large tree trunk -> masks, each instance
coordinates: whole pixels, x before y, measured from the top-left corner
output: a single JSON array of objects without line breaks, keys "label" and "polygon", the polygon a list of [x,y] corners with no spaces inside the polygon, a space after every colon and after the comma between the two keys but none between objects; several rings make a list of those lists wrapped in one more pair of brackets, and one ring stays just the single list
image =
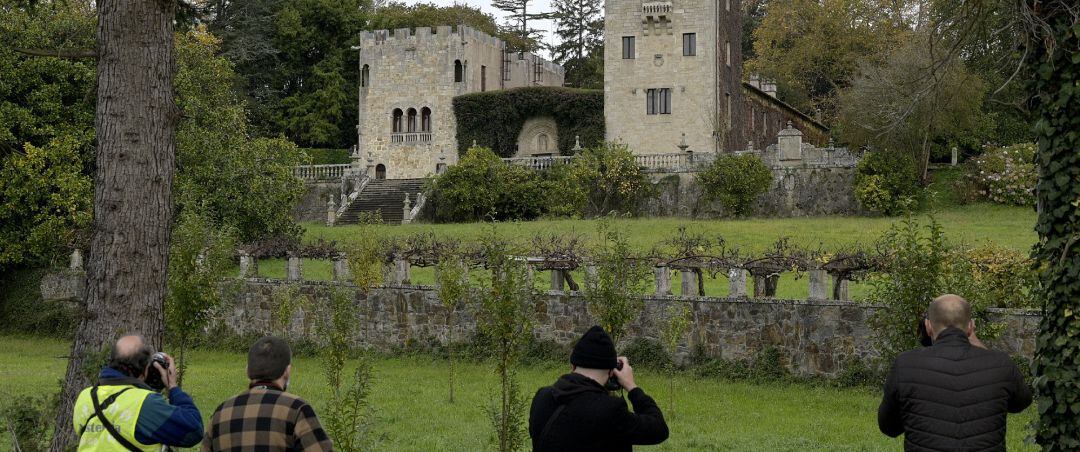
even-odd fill
[{"label": "large tree trunk", "polygon": [[1031,76],[1028,82],[1032,111],[1037,120],[1035,131],[1038,141],[1039,180],[1037,186],[1038,216],[1036,230],[1040,239],[1033,255],[1038,261],[1042,283],[1043,309],[1036,349],[1035,371],[1040,419],[1036,440],[1046,451],[1077,450],[1080,446],[1080,372],[1077,365],[1080,354],[1080,220],[1080,129],[1080,90],[1076,89],[1080,68],[1080,29],[1075,0],[1055,0],[1045,1],[1025,0],[1021,14],[1029,26],[1028,49],[1026,64]]},{"label": "large tree trunk", "polygon": [[172,83],[174,68],[173,39],[175,2],[170,0],[99,0],[96,126],[96,163],[93,230],[87,276],[88,287],[84,313],[77,329],[64,382],[51,450],[60,451],[75,439],[71,419],[73,404],[79,391],[90,384],[100,366],[101,353],[120,335],[127,333],[141,334],[157,348],[162,342],[163,316],[169,243],[173,215],[172,188],[174,168],[174,135],[178,112],[174,100]]}]

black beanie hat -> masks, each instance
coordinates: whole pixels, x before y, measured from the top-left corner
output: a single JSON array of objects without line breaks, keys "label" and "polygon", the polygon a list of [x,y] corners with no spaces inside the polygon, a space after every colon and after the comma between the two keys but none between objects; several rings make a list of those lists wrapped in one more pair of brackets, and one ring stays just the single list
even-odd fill
[{"label": "black beanie hat", "polygon": [[586,332],[573,348],[570,358],[571,364],[584,368],[601,369],[614,369],[617,365],[617,353],[611,337],[599,326],[593,326]]}]

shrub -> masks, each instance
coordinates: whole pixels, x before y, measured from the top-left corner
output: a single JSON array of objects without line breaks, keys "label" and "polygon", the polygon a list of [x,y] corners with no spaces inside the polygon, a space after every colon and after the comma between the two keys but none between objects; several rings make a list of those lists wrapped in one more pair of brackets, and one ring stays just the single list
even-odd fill
[{"label": "shrub", "polygon": [[454,112],[457,122],[457,136],[459,153],[466,153],[473,142],[490,149],[502,157],[511,157],[514,153],[518,137],[526,120],[536,117],[553,117],[556,121],[559,151],[568,152],[575,144],[575,136],[580,136],[583,147],[602,143],[605,135],[603,92],[598,90],[586,90],[551,87],[527,87],[514,89],[466,94],[453,99]]},{"label": "shrub", "polygon": [[346,164],[351,162],[349,149],[317,148],[300,148],[310,158],[310,164],[316,165],[323,164]]},{"label": "shrub", "polygon": [[636,163],[632,153],[625,144],[606,143],[599,146],[587,148],[579,154],[568,164],[554,168],[549,176],[551,185],[547,204],[549,212],[558,215],[593,216],[613,213],[635,214],[643,200],[655,195],[655,189]]},{"label": "shrub", "polygon": [[[1038,277],[1031,258],[1028,254],[992,245],[987,245],[969,249],[955,250],[950,254],[950,266],[947,276],[950,290],[961,294],[976,307],[986,307],[1030,309],[1041,307],[1037,300]],[[980,325],[980,336],[982,336],[982,325]]]},{"label": "shrub", "polygon": [[469,150],[456,165],[451,166],[442,174],[430,181],[426,191],[431,194],[429,201],[434,205],[434,221],[439,222],[458,222],[490,219],[499,220],[532,219],[540,216],[544,210],[544,191],[537,173],[526,168],[507,164],[488,148],[476,147]]},{"label": "shrub", "polygon": [[0,331],[10,333],[41,335],[62,338],[70,338],[78,324],[79,310],[75,303],[55,300],[47,301],[42,299],[40,284],[43,277],[51,271],[43,269],[18,269],[0,274]]},{"label": "shrub", "polygon": [[989,149],[981,156],[967,162],[964,167],[964,176],[957,184],[959,192],[967,194],[966,200],[985,200],[1001,204],[1023,206],[1030,206],[1035,204],[1035,186],[1038,176],[1035,166],[1035,145],[1031,143],[1023,143],[1001,148]]},{"label": "shrub", "polygon": [[896,215],[909,210],[921,203],[923,191],[918,182],[915,171],[915,163],[911,156],[900,152],[868,152],[858,164],[855,179],[855,195],[860,204],[868,210],[886,215]]},{"label": "shrub", "polygon": [[751,213],[755,202],[759,196],[767,191],[773,179],[771,172],[761,160],[756,155],[726,155],[720,156],[704,171],[697,175],[695,181],[700,186],[706,201],[719,201],[728,212],[737,215],[746,215]]},{"label": "shrub", "polygon": [[59,408],[59,400],[57,395],[45,396],[28,396],[24,395],[7,399],[0,407],[0,428],[4,429],[5,433],[14,434],[14,438],[4,438],[10,441],[14,440],[22,451],[48,450],[48,439],[53,429],[55,411]]},{"label": "shrub", "polygon": [[628,342],[622,349],[622,354],[626,356],[634,367],[639,367],[655,370],[667,370],[674,364],[674,360],[672,356],[660,341],[655,339],[642,337],[636,337]]}]

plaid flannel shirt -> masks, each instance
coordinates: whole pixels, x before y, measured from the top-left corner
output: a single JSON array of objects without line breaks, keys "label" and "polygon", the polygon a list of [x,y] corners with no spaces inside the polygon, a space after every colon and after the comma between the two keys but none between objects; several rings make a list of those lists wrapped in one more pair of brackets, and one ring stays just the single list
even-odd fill
[{"label": "plaid flannel shirt", "polygon": [[279,390],[257,387],[240,394],[222,403],[214,412],[202,445],[202,451],[303,451],[308,452],[332,450],[332,441],[322,427],[312,407],[305,401],[291,394]]}]

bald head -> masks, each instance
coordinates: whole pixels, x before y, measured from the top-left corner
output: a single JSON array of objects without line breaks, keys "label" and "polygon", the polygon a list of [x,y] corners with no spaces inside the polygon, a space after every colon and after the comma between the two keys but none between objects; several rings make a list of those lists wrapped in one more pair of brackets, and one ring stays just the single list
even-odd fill
[{"label": "bald head", "polygon": [[971,322],[971,308],[969,302],[960,296],[952,294],[947,294],[935,298],[930,305],[928,312],[928,317],[936,334],[951,326],[962,330],[967,331]]},{"label": "bald head", "polygon": [[154,353],[154,349],[148,344],[142,336],[136,335],[126,335],[117,340],[112,349],[110,354],[109,367],[119,371],[131,377],[142,377],[150,363],[151,358]]}]

